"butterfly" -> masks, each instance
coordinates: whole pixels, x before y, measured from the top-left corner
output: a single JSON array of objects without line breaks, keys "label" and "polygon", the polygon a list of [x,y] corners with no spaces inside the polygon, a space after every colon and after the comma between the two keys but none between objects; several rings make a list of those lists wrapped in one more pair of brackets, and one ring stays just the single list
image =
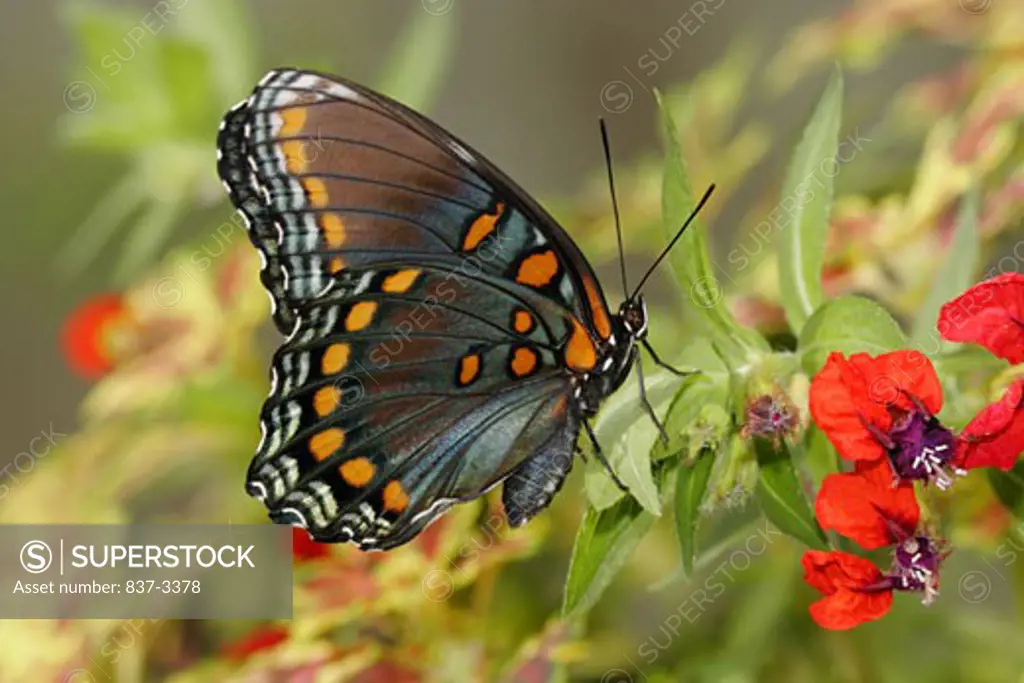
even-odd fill
[{"label": "butterfly", "polygon": [[218,172],[262,259],[260,278],[271,298],[273,321],[286,339],[272,357],[270,393],[260,413],[261,440],[248,471],[246,492],[264,503],[273,522],[302,527],[319,542],[352,542],[364,550],[386,550],[406,543],[455,503],[473,500],[500,483],[508,524],[519,527],[549,505],[572,467],[581,429],[589,435],[598,456],[611,473],[589,424],[601,404],[639,364],[638,343],[663,365],[646,340],[648,315],[639,286],[613,314],[591,266],[571,238],[537,202],[484,157],[433,122],[392,99],[343,79],[294,68],[268,72],[249,97],[226,113],[218,137]]}]

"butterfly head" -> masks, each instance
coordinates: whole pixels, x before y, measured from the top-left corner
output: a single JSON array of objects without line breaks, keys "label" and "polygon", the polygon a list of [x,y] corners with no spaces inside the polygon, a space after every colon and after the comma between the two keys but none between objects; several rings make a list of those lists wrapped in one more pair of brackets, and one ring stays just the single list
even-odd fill
[{"label": "butterfly head", "polygon": [[625,332],[634,340],[639,340],[645,338],[648,330],[648,316],[646,304],[643,295],[638,294],[625,300],[621,305],[618,311],[617,316]]}]

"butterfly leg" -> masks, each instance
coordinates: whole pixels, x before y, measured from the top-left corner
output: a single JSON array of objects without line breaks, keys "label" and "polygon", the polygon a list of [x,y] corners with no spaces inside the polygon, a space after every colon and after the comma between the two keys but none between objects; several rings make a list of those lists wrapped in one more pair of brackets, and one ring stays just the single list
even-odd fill
[{"label": "butterfly leg", "polygon": [[642,367],[642,361],[640,355],[638,354],[635,362],[637,371],[640,400],[645,410],[658,429],[664,445],[668,445],[669,441],[668,435],[662,423],[658,418],[654,409],[647,397]]},{"label": "butterfly leg", "polygon": [[593,446],[596,459],[602,464],[615,484],[625,493],[629,493],[629,489],[619,478],[606,458],[600,445],[588,421],[583,420],[584,427]]},{"label": "butterfly leg", "polygon": [[655,351],[652,345],[646,339],[642,339],[642,344],[657,365],[667,370],[680,377],[687,377],[700,372],[698,371],[683,371],[676,368],[661,359]]}]

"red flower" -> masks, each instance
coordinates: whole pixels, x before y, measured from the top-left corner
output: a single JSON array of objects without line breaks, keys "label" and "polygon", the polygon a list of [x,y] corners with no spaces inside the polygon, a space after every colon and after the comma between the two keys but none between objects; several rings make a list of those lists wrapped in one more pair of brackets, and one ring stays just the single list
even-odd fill
[{"label": "red flower", "polygon": [[953,480],[946,470],[955,452],[953,434],[934,417],[941,409],[943,400],[940,382],[929,360],[918,351],[898,351],[875,357],[860,353],[845,359],[841,353],[831,353],[823,367],[812,381],[809,398],[810,411],[815,422],[825,433],[843,458],[852,461],[889,461],[897,480],[920,480],[936,483],[945,489]]},{"label": "red flower", "polygon": [[823,628],[834,630],[846,630],[865,622],[880,618],[889,611],[893,598],[893,589],[880,570],[869,560],[843,552],[806,551],[803,556],[802,561],[805,571],[804,580],[825,596],[810,606],[810,615]]},{"label": "red flower", "polygon": [[1024,378],[1013,383],[1006,391],[1000,400],[981,411],[967,426],[960,435],[957,451],[957,463],[960,468],[995,467],[1006,470],[1013,467],[1024,448]]},{"label": "red flower", "polygon": [[[815,621],[825,628],[841,630],[881,617],[889,610],[894,590],[923,592],[926,605],[938,595],[939,568],[946,555],[944,543],[916,533],[921,515],[912,484],[904,478],[893,482],[892,470],[885,457],[874,460],[857,460],[854,472],[827,475],[816,499],[816,516],[822,527],[849,537],[868,550],[893,546],[892,567],[884,574],[870,561],[847,553],[812,551],[804,554],[805,580],[827,597],[811,605],[810,612]],[[895,442],[904,437],[905,419],[892,427]],[[890,447],[887,452],[891,456],[895,451]]]},{"label": "red flower", "polygon": [[331,554],[329,544],[318,543],[312,539],[308,532],[300,528],[292,527],[292,549],[294,561],[300,563],[325,557]]},{"label": "red flower", "polygon": [[981,345],[997,356],[1016,364],[1024,362],[1024,275],[1017,273],[1007,273],[976,285],[943,306],[939,315],[938,329],[942,337],[950,341],[975,343]]},{"label": "red flower", "polygon": [[844,630],[884,616],[891,606],[894,591],[924,592],[923,604],[929,605],[938,594],[940,564],[948,554],[943,548],[944,544],[925,536],[913,536],[901,541],[894,549],[892,567],[885,575],[869,560],[839,551],[806,551],[802,559],[805,570],[805,581],[827,597],[810,605],[810,614],[817,623],[827,629]]},{"label": "red flower", "polygon": [[899,544],[914,534],[920,520],[920,510],[911,484],[905,481],[893,487],[890,466],[881,460],[871,463],[859,461],[853,473],[832,474],[825,477],[816,500],[816,517],[825,530],[833,530],[853,540],[867,550]]},{"label": "red flower", "polygon": [[262,626],[254,629],[242,638],[226,645],[222,649],[222,654],[229,659],[238,660],[244,660],[256,652],[274,647],[288,638],[288,631],[282,627],[272,626]]},{"label": "red flower", "polygon": [[61,342],[68,364],[79,375],[88,379],[98,379],[110,371],[114,366],[116,358],[114,341],[112,337],[116,334],[119,324],[125,320],[127,313],[124,299],[120,294],[110,293],[95,296],[80,304],[66,319],[61,331]]}]

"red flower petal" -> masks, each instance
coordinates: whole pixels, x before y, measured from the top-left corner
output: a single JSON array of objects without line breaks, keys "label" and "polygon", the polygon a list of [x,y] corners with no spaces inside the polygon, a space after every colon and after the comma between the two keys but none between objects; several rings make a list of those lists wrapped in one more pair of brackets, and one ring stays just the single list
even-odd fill
[{"label": "red flower petal", "polygon": [[943,306],[940,312],[938,330],[943,338],[957,342],[969,342],[981,345],[997,356],[1015,364],[1024,363],[1024,275],[1014,272],[999,276],[976,285]]},{"label": "red flower petal", "polygon": [[811,604],[809,611],[812,617],[821,627],[831,630],[847,630],[869,621],[877,620],[886,614],[892,606],[893,595],[891,590],[864,592],[853,590],[842,590]]},{"label": "red flower petal", "polygon": [[983,409],[967,426],[960,435],[958,443],[957,465],[965,470],[983,467],[994,467],[1007,470],[1013,467],[1024,448],[1024,380],[1018,380],[1009,387],[1000,400]]},{"label": "red flower petal", "polygon": [[942,406],[941,384],[929,360],[919,351],[898,351],[875,357],[863,353],[853,354],[848,360],[839,352],[831,353],[824,366],[813,379],[810,390],[810,411],[815,422],[827,435],[841,457],[850,460],[878,460],[887,454],[867,425],[883,433],[888,432],[893,422],[893,411],[907,411],[915,408],[912,396],[933,414],[939,413]]},{"label": "red flower petal", "polygon": [[242,638],[226,645],[222,649],[223,656],[235,660],[243,660],[256,652],[274,647],[288,638],[288,632],[285,628],[274,626],[264,626],[255,628]]},{"label": "red flower petal", "polygon": [[819,551],[811,550],[804,553],[802,561],[805,571],[805,581],[820,592],[827,595],[834,593],[839,590],[871,585],[879,582],[883,578],[879,569],[869,560],[847,553],[835,551]]},{"label": "red flower petal", "polygon": [[803,556],[802,561],[805,571],[805,581],[826,596],[810,606],[810,615],[822,627],[833,630],[843,630],[852,628],[862,623],[880,618],[889,611],[892,601],[892,590],[879,587],[884,578],[880,570],[870,561],[847,553],[840,552],[806,551]]},{"label": "red flower petal", "polygon": [[815,501],[816,516],[823,529],[835,531],[853,540],[867,550],[896,544],[913,534],[918,526],[920,511],[912,485],[908,481],[894,487],[892,470],[886,461],[880,460],[871,463],[857,462],[857,472],[827,475]]},{"label": "red flower petal", "polygon": [[295,562],[303,562],[321,558],[331,554],[329,544],[324,544],[314,541],[306,531],[297,527],[293,527],[292,532],[292,545],[293,557]]},{"label": "red flower petal", "polygon": [[107,336],[111,326],[125,314],[126,309],[123,297],[115,292],[95,296],[85,301],[70,313],[61,330],[61,344],[68,363],[74,372],[88,379],[99,379],[113,368],[114,360],[109,348]]}]

